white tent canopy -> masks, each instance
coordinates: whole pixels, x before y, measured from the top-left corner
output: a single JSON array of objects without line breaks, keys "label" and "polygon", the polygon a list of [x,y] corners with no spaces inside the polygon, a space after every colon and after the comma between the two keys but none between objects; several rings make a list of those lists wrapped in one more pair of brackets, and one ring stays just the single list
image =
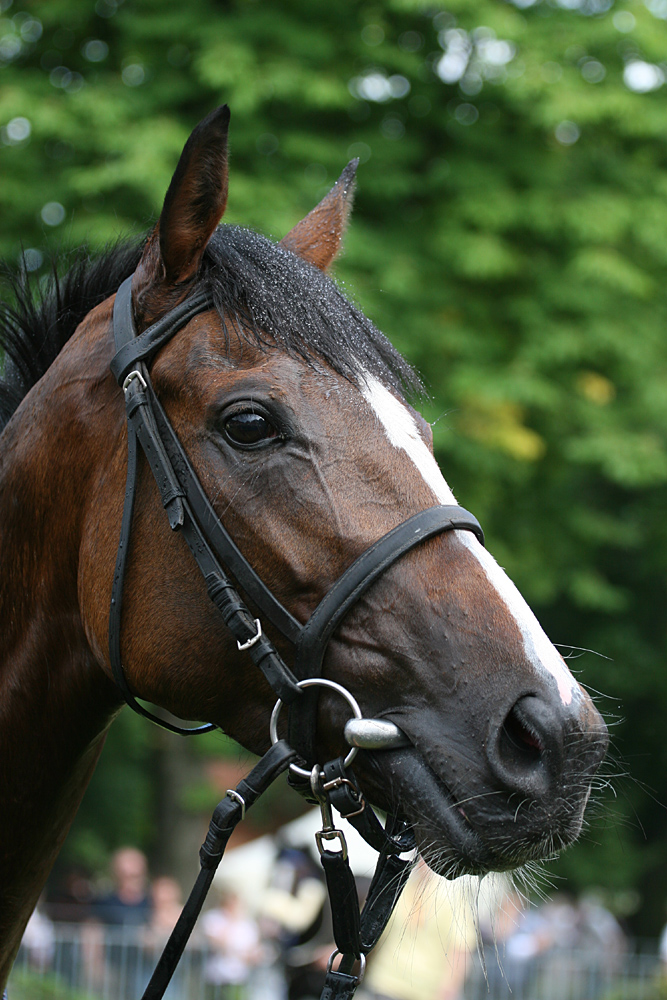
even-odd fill
[{"label": "white tent canopy", "polygon": [[[322,826],[320,809],[314,808],[278,830],[275,835],[265,835],[227,852],[216,874],[214,884],[228,888],[239,894],[251,909],[255,910],[271,880],[271,876],[280,848],[286,846],[308,850],[314,858],[319,859],[314,835]],[[348,846],[350,864],[353,872],[358,877],[372,877],[377,860],[377,854],[363,839],[349,823],[340,821],[339,828],[343,829]]]}]

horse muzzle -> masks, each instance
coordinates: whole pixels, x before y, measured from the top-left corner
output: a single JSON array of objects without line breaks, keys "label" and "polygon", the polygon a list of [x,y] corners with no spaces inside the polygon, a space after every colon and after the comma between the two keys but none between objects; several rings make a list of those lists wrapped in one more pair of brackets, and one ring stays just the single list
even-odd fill
[{"label": "horse muzzle", "polygon": [[500,711],[482,738],[472,738],[462,726],[444,724],[435,713],[407,713],[400,719],[401,729],[387,720],[363,720],[347,723],[346,739],[365,749],[358,761],[359,774],[371,800],[384,807],[395,810],[412,823],[422,855],[437,872],[448,877],[512,869],[530,860],[542,859],[567,846],[579,836],[593,777],[608,748],[608,736],[605,724],[588,699],[566,711],[552,699],[525,694],[506,711]]}]

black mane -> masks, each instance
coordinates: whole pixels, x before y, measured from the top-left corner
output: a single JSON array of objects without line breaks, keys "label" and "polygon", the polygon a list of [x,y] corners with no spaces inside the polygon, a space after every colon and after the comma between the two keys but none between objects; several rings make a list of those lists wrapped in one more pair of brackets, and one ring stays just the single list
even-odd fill
[{"label": "black mane", "polygon": [[4,269],[4,283],[8,289],[10,302],[0,300],[0,363],[2,374],[0,381],[0,432],[30,389],[45,373],[88,312],[116,291],[121,282],[135,270],[141,256],[143,240],[116,244],[94,258],[84,248],[69,257],[70,265],[64,274],[59,273],[58,262],[54,259],[51,274],[44,280],[30,279],[25,271]]},{"label": "black mane", "polygon": [[[421,384],[415,372],[367,317],[345,297],[336,284],[323,273],[257,233],[233,226],[218,227],[205,252],[200,280],[210,289],[228,340],[232,333],[228,320],[233,320],[247,341],[267,350],[274,345],[311,363],[323,360],[344,377],[354,381],[365,370],[396,391],[420,392]],[[54,264],[50,278],[39,283],[26,277],[25,272],[5,273],[12,303],[0,303],[0,349],[4,358],[4,370],[0,385],[0,431],[31,387],[41,378],[87,313],[111,294],[136,267],[141,255],[143,240],[117,244],[95,258],[81,250],[62,277]]]}]

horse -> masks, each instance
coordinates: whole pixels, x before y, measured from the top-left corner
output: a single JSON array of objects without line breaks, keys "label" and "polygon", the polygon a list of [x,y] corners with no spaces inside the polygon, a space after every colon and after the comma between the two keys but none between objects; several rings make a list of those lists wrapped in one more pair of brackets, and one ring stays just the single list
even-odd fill
[{"label": "horse", "polygon": [[[125,701],[113,672],[108,642],[109,612],[124,505],[128,436],[122,392],[109,367],[114,355],[114,311],[123,285],[127,312],[139,335],[179,309],[181,327],[147,362],[154,390],[217,517],[253,570],[300,627],[349,568],[383,537],[432,509],[454,508],[457,503],[433,456],[431,427],[406,400],[420,385],[412,368],[326,273],[341,246],[351,204],[356,164],[352,161],[328,195],[277,244],[252,231],[220,223],[228,199],[227,106],[200,121],[183,148],[156,226],[143,241],[118,244],[96,259],[83,256],[35,298],[20,278],[3,313],[4,374],[0,450],[0,688],[0,798],[0,990],[6,981],[24,929],[89,782],[108,729]],[[432,869],[446,876],[511,869],[570,845],[580,832],[593,777],[607,749],[606,727],[585,690],[577,683],[520,594],[483,545],[470,515],[407,546],[342,614],[323,654],[322,676],[352,692],[366,715],[398,724],[407,746],[358,753],[354,774],[367,799],[412,824],[420,852]],[[120,649],[128,692],[173,714],[218,726],[253,753],[265,752],[275,692],[224,624],[179,530],[171,530],[146,460],[140,457],[123,597]],[[315,708],[314,753],[318,762],[337,756],[349,710],[334,689],[323,689]],[[253,616],[283,662],[290,663],[291,646],[238,582]],[[191,315],[186,304],[204,290],[207,302]]]}]

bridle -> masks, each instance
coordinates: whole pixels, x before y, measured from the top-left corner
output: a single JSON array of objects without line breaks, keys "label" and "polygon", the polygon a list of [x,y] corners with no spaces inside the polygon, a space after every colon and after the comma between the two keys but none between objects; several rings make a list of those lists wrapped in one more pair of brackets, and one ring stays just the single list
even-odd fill
[{"label": "bridle", "polygon": [[[483,543],[483,532],[474,515],[456,505],[438,505],[419,512],[375,541],[339,577],[303,625],[277,599],[238,548],[209,501],[190,462],[153,389],[148,366],[154,356],[194,316],[214,306],[206,290],[198,290],[137,336],[131,298],[132,275],[117,290],[113,313],[113,330],[116,352],[110,367],[124,394],[127,414],[128,464],[121,530],[112,588],[109,624],[109,656],[115,682],[132,709],[160,726],[183,736],[217,729],[213,723],[186,729],[160,718],[140,703],[126,681],[121,655],[121,621],[123,592],[137,485],[139,444],[153,473],[172,530],[182,534],[204,578],[208,593],[241,650],[246,651],[279,698],[272,722],[272,748],[243,783],[219,804],[201,854],[202,872],[181,917],[193,924],[208,888],[204,874],[214,872],[231,831],[265,783],[290,766],[292,783],[321,805],[323,821],[320,851],[334,910],[335,940],[343,958],[340,969],[326,973],[332,996],[350,997],[360,979],[351,975],[352,963],[372,948],[387,921],[409,871],[409,864],[398,856],[415,844],[407,825],[390,816],[384,829],[346,772],[354,752],[320,767],[316,757],[317,695],[322,685],[334,689],[356,705],[348,691],[320,676],[327,645],[344,616],[374,582],[401,557],[426,540],[449,530],[470,530]],[[331,802],[381,855],[360,923],[358,907],[350,905],[351,893],[343,834],[332,826]],[[293,646],[292,666],[287,665],[261,625],[266,620]],[[399,744],[402,733],[387,722],[394,736],[356,744],[382,750]],[[277,716],[282,703],[288,707],[288,743],[277,739]],[[162,997],[157,985],[151,990],[166,955],[162,957],[144,999]],[[162,971],[162,982],[179,947],[168,945],[169,958]],[[260,616],[252,614],[236,588],[240,587]],[[382,720],[363,720],[359,707],[353,714],[361,722],[382,724]],[[341,851],[330,851],[327,842],[339,839]]]},{"label": "bridle", "polygon": [[[327,645],[338,624],[371,584],[408,551],[432,536],[454,529],[471,530],[483,544],[484,536],[476,517],[459,506],[435,506],[417,513],[372,544],[340,576],[304,625],[300,624],[267,587],[234,542],[211,505],[186,454],[154,392],[147,366],[159,349],[196,315],[211,308],[212,302],[206,292],[198,291],[137,336],[132,309],[130,276],[119,288],[114,306],[113,321],[116,352],[110,368],[124,392],[128,424],[128,473],[120,541],[113,583],[109,631],[109,649],[114,678],[130,706],[162,727],[181,734],[211,730],[213,725],[186,730],[156,717],[137,702],[125,679],[120,652],[120,628],[123,588],[137,478],[137,439],[153,472],[172,529],[182,534],[206,582],[208,592],[235,637],[239,648],[248,652],[282,702],[290,707],[290,741],[308,763],[314,763],[315,719],[296,681],[320,675]],[[290,670],[263,630],[261,623],[247,608],[227,574],[231,574],[261,614],[294,647],[294,661]]]}]

